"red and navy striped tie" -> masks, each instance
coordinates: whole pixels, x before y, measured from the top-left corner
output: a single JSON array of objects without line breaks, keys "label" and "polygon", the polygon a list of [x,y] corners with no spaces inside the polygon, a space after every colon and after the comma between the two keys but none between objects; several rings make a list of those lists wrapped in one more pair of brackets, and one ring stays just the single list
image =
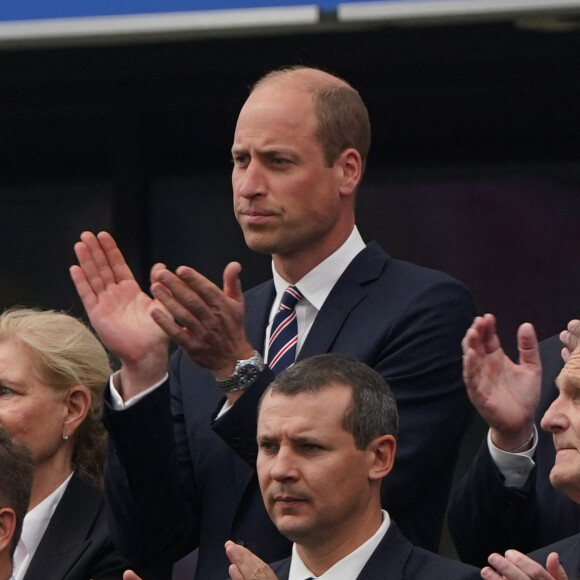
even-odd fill
[{"label": "red and navy striped tie", "polygon": [[303,296],[296,286],[289,286],[284,292],[279,309],[275,316],[273,321],[271,334],[268,346],[268,366],[277,374],[289,366],[294,362],[296,355],[297,336],[298,332],[295,307]]}]

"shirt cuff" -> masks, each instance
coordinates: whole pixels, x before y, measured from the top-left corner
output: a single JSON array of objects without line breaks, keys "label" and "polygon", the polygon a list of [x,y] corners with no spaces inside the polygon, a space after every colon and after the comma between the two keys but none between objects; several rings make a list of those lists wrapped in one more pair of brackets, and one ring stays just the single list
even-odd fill
[{"label": "shirt cuff", "polygon": [[490,454],[493,460],[500,472],[504,477],[504,486],[521,490],[525,485],[535,465],[533,458],[538,442],[538,434],[535,424],[531,449],[518,453],[508,452],[500,449],[492,443],[491,430],[488,431],[487,441]]},{"label": "shirt cuff", "polygon": [[111,401],[111,405],[113,409],[118,411],[126,409],[137,403],[140,400],[163,384],[168,378],[168,373],[166,373],[162,380],[159,381],[147,389],[125,401],[123,399],[118,389],[120,382],[120,371],[116,371],[110,378],[109,383],[109,389]]}]

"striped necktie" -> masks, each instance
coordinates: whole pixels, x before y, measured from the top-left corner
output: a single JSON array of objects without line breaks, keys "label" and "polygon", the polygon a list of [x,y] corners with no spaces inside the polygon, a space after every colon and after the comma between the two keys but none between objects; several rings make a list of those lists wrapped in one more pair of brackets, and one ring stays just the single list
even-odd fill
[{"label": "striped necktie", "polygon": [[270,339],[268,345],[268,366],[277,374],[292,364],[295,360],[298,329],[297,325],[295,308],[297,304],[303,296],[296,286],[289,286],[284,292],[279,309],[274,318],[272,326]]}]

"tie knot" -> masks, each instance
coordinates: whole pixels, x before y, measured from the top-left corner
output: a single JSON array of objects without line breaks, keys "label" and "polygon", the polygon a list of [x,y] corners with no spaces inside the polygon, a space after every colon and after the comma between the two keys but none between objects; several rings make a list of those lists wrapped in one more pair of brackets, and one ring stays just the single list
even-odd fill
[{"label": "tie knot", "polygon": [[293,310],[297,304],[303,296],[296,286],[289,286],[285,290],[281,300],[280,307],[282,309]]}]

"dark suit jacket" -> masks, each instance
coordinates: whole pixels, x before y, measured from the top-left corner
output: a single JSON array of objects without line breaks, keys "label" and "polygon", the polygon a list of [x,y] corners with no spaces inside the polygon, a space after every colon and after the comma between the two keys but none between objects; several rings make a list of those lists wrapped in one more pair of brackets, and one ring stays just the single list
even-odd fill
[{"label": "dark suit jacket", "polygon": [[560,353],[562,346],[556,335],[540,343],[543,372],[541,400],[536,415],[539,440],[534,458],[536,465],[524,489],[517,490],[503,486],[503,477],[491,458],[486,441],[483,442],[471,466],[454,495],[449,512],[449,526],[458,554],[463,561],[479,566],[485,565],[489,554],[493,552],[504,553],[506,549],[513,548],[525,553],[567,537],[580,531],[580,507],[561,492],[553,488],[549,480],[549,474],[555,460],[555,451],[551,435],[540,428],[541,418],[558,393],[555,380],[563,365]]},{"label": "dark suit jacket", "polygon": [[[455,561],[451,560],[412,545],[399,530],[392,520],[389,528],[356,580],[480,580],[480,569]],[[291,558],[290,557],[271,565],[279,580],[288,580]]]},{"label": "dark suit jacket", "polygon": [[[195,365],[179,349],[171,361],[170,382],[125,411],[114,413],[106,400],[103,419],[111,436],[105,487],[111,508],[113,540],[128,558],[144,563],[178,558],[199,545],[197,578],[210,579],[227,576],[228,562],[222,546],[227,539],[241,540],[265,561],[275,561],[290,554],[290,543],[277,532],[264,509],[253,466],[256,454],[256,403],[273,376],[266,369],[226,415],[211,423],[224,399],[211,374]],[[474,315],[473,301],[465,287],[449,276],[388,257],[377,244],[371,244],[351,262],[322,307],[299,354],[299,358],[326,352],[347,353],[370,365],[388,379],[399,404],[401,434],[395,469],[389,476],[383,502],[413,542],[436,549],[460,441],[470,419],[470,407],[461,378],[461,339]],[[261,351],[275,290],[271,280],[246,293],[246,333],[254,348]]]},{"label": "dark suit jacket", "polygon": [[110,538],[107,525],[103,497],[100,491],[76,472],[71,479],[52,517],[23,580],[121,580],[123,571],[127,569],[126,562],[115,549]]},{"label": "dark suit jacket", "polygon": [[580,580],[580,533],[573,536],[552,544],[529,554],[532,559],[545,566],[547,557],[552,552],[558,552],[560,561],[568,576],[568,580]]}]

